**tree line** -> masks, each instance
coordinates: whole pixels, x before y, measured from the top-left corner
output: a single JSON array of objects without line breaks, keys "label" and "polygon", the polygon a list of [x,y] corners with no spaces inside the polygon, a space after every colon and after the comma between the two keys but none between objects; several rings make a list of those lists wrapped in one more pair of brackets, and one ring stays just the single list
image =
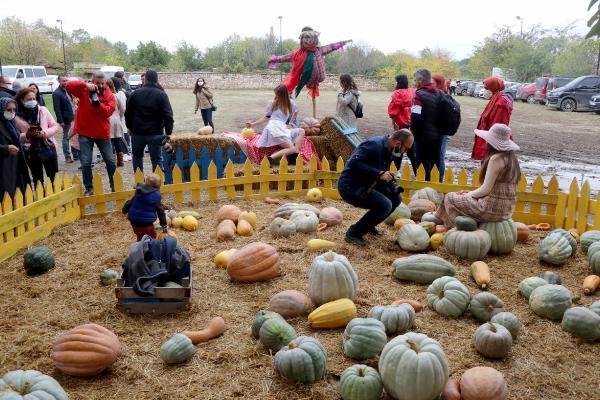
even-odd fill
[{"label": "tree line", "polygon": [[[573,25],[546,30],[538,24],[521,34],[504,25],[474,46],[473,55],[457,61],[450,50],[441,48],[426,48],[415,54],[402,50],[387,54],[364,43],[354,43],[343,52],[335,52],[325,58],[328,73],[337,74],[343,73],[383,77],[389,86],[393,86],[393,77],[400,72],[409,74],[421,67],[452,77],[466,79],[481,79],[491,74],[492,67],[500,67],[512,71],[511,79],[519,81],[531,81],[542,75],[557,75],[576,76],[595,73],[600,40],[591,38],[587,39],[574,33]],[[136,48],[130,49],[123,41],[112,42],[101,36],[93,36],[83,28],[64,33],[67,69],[72,70],[75,62],[100,63],[124,66],[127,71],[141,71],[151,68],[161,71],[265,72],[271,54],[288,54],[299,47],[298,40],[285,39],[281,43],[271,30],[262,37],[242,37],[234,33],[219,44],[202,50],[187,41],[180,42],[172,53],[155,41],[139,42]],[[53,66],[59,69],[63,68],[61,32],[57,26],[48,26],[41,20],[31,23],[27,23],[15,17],[6,17],[0,23],[0,53],[3,64],[28,64]],[[280,68],[289,72],[290,65],[283,64]]]}]

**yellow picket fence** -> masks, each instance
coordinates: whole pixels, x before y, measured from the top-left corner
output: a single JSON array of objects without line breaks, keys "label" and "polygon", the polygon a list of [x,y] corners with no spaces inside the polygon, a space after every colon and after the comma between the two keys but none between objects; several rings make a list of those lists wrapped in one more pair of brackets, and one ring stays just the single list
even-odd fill
[{"label": "yellow picket fence", "polygon": [[[72,182],[66,174],[61,180],[58,176],[52,186],[48,179],[44,185],[38,185],[34,193],[28,188],[25,194],[17,192],[13,199],[5,195],[0,212],[0,261],[7,259],[18,251],[49,235],[55,227],[88,215],[101,215],[111,212],[120,211],[125,201],[133,195],[134,189],[125,189],[122,175],[117,171],[114,177],[115,192],[105,193],[101,176],[96,173],[93,178],[94,196],[83,197],[79,176],[74,176]],[[308,188],[319,186],[325,198],[340,199],[336,186],[339,175],[344,166],[343,160],[339,158],[333,170],[327,159],[322,158],[322,168],[317,170],[317,159],[313,158],[306,166],[300,156],[292,168],[284,159],[274,173],[267,159],[263,159],[256,174],[251,163],[247,160],[240,176],[236,176],[233,163],[229,161],[225,168],[223,178],[217,179],[217,167],[211,161],[207,180],[201,180],[198,165],[190,167],[190,182],[183,182],[183,174],[177,165],[173,170],[173,183],[162,186],[161,191],[166,198],[172,198],[175,203],[224,200],[298,197],[304,195]],[[547,222],[556,227],[569,229],[576,228],[581,232],[592,229],[600,229],[600,200],[591,200],[590,186],[587,180],[580,189],[576,179],[571,183],[568,193],[559,191],[558,180],[553,176],[546,185],[538,175],[530,182],[523,176],[518,185],[518,196],[513,219],[529,224]],[[426,182],[423,167],[419,168],[415,177],[409,164],[404,164],[397,183],[404,188],[403,201],[408,202],[413,191],[429,186],[442,193],[473,189],[479,186],[479,170],[469,176],[463,168],[457,174],[449,168],[445,172],[444,181],[439,184],[439,173],[436,168],[432,172],[432,182]],[[135,182],[142,182],[144,178],[141,172],[135,173]],[[162,170],[155,171],[165,179]],[[392,166],[393,174],[399,172]]]}]

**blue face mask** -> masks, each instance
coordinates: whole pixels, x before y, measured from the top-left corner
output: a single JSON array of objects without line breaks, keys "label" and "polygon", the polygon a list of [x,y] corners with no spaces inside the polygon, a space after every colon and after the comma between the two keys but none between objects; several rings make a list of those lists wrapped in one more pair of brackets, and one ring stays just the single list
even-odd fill
[{"label": "blue face mask", "polygon": [[29,109],[34,109],[38,104],[36,100],[30,100],[26,102],[25,101],[24,106]]}]

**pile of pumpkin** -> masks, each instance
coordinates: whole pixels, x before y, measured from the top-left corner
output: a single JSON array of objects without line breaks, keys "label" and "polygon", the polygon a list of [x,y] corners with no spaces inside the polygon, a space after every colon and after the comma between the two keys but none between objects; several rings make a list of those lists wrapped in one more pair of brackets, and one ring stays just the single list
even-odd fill
[{"label": "pile of pumpkin", "polygon": [[198,220],[202,217],[198,212],[192,210],[182,211],[177,212],[174,210],[169,210],[167,213],[167,220],[169,228],[181,228],[187,231],[194,231],[198,229],[199,224]]}]

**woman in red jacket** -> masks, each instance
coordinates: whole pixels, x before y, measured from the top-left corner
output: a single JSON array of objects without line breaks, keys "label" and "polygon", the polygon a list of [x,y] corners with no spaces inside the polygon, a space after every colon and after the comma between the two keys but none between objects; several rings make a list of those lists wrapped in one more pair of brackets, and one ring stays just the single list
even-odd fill
[{"label": "woman in red jacket", "polygon": [[[396,82],[396,86],[390,102],[388,106],[388,114],[392,121],[394,131],[405,128],[408,129],[410,125],[411,109],[415,92],[415,88],[408,88],[408,79],[406,75],[400,74],[395,77]],[[406,152],[407,155],[410,160],[415,175],[417,166],[413,147]],[[402,161],[402,156],[393,160],[397,167],[400,168]]]},{"label": "woman in red jacket", "polygon": [[[482,113],[477,126],[477,130],[489,130],[494,124],[498,123],[503,124],[508,126],[513,107],[513,101],[511,96],[504,93],[504,81],[497,77],[489,77],[483,81],[486,90],[483,96],[489,101]],[[488,148],[488,143],[479,136],[475,136],[475,140],[472,152],[472,158],[475,160],[483,160],[486,156]]]}]

